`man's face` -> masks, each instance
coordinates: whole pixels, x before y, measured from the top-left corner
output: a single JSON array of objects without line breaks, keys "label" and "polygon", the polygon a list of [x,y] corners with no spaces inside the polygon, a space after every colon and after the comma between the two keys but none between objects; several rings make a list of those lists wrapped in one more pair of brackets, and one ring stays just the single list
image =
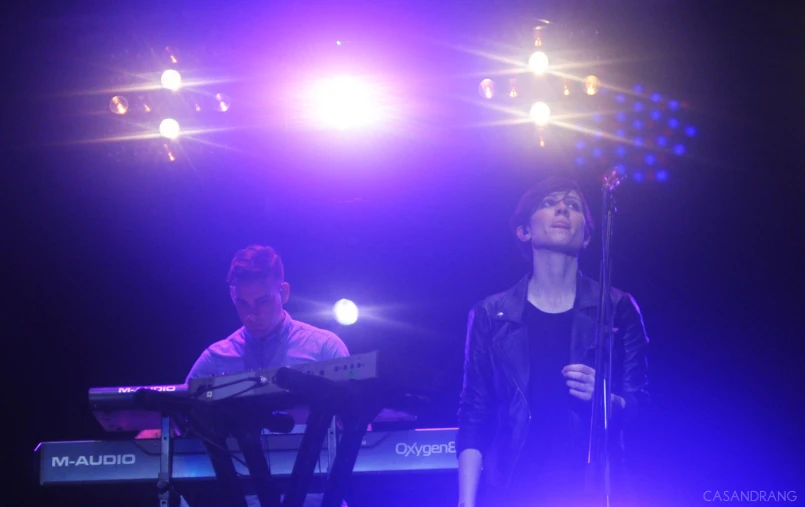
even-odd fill
[{"label": "man's face", "polygon": [[289,287],[287,283],[278,281],[271,277],[263,279],[251,281],[241,281],[230,287],[230,294],[242,323],[251,334],[256,337],[262,337],[270,333],[281,320],[283,316],[283,304],[287,302],[289,293]]},{"label": "man's face", "polygon": [[582,199],[575,190],[554,192],[546,196],[531,217],[529,227],[526,232],[528,236],[521,238],[530,240],[532,247],[558,251],[565,253],[576,254],[589,243],[590,238],[586,237],[584,212]]}]

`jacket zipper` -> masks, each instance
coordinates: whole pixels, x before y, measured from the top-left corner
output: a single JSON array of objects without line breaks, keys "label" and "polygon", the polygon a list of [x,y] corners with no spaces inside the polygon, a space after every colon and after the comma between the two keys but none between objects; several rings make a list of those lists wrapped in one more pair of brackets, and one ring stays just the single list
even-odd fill
[{"label": "jacket zipper", "polygon": [[[521,440],[515,459],[515,464],[517,463],[521,454],[530,431],[530,427],[532,416],[528,402],[528,400],[519,385],[513,377],[508,368],[504,368],[509,379],[514,385],[522,397],[528,413],[528,423],[525,430],[525,437]],[[498,352],[502,360],[510,367],[511,366],[498,347]]]},{"label": "jacket zipper", "polygon": [[518,451],[515,457],[514,465],[515,467],[517,462],[518,462],[526,441],[530,432],[530,427],[532,418],[528,401],[521,389],[515,384],[518,391],[523,398],[528,414],[527,424],[524,435],[519,445]]}]

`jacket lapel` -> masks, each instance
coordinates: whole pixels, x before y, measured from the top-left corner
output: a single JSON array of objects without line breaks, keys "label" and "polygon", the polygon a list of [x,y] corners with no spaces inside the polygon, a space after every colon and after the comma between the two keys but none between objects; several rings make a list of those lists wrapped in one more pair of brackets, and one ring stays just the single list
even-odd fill
[{"label": "jacket lapel", "polygon": [[[495,334],[493,346],[501,357],[504,367],[520,389],[525,393],[528,385],[530,374],[528,334],[522,319],[526,301],[529,273],[503,294],[498,307],[490,317],[492,321],[501,324]],[[570,345],[570,363],[582,363],[594,367],[598,301],[600,296],[598,283],[584,276],[580,271],[577,276],[577,285]]]},{"label": "jacket lapel", "polygon": [[522,319],[526,297],[529,276],[525,276],[516,284],[504,293],[499,305],[491,317],[492,321],[498,324],[493,340],[493,346],[502,360],[503,367],[523,394],[527,397],[527,388],[529,381],[529,359],[528,333]]}]

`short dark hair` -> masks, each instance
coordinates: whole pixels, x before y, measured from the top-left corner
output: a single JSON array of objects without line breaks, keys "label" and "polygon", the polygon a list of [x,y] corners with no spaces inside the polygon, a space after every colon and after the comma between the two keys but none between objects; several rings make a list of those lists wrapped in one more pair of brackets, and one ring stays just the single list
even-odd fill
[{"label": "short dark hair", "polygon": [[256,281],[271,277],[275,277],[278,281],[284,281],[284,267],[280,256],[272,247],[259,245],[251,245],[237,252],[234,257],[231,263],[227,279],[228,285],[233,286],[242,281]]},{"label": "short dark hair", "polygon": [[[579,194],[582,204],[582,210],[585,220],[585,234],[592,236],[594,228],[594,223],[588,202],[577,181],[570,178],[553,176],[541,180],[524,193],[510,219],[510,227],[515,236],[518,226],[529,226],[531,217],[541,204],[545,197],[555,192],[575,190]],[[527,259],[531,259],[531,250],[529,245],[517,241]]]}]

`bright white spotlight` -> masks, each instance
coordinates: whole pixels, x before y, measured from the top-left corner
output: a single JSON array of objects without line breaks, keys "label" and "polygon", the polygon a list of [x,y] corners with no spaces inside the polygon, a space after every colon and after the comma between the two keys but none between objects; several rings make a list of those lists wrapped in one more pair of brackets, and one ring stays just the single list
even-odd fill
[{"label": "bright white spotlight", "polygon": [[323,80],[316,84],[311,91],[313,115],[326,126],[336,128],[341,130],[358,126],[366,125],[378,120],[380,116],[380,107],[376,100],[377,94],[372,87],[351,77],[345,76],[340,76],[335,78]]},{"label": "bright white spotlight", "polygon": [[353,325],[358,319],[358,309],[354,302],[346,299],[342,299],[334,304],[333,310],[334,316],[337,322],[343,325]]},{"label": "bright white spotlight", "polygon": [[180,128],[178,123],[176,120],[169,118],[163,120],[160,124],[159,129],[161,135],[169,139],[176,139],[180,132]]},{"label": "bright white spotlight", "polygon": [[548,69],[549,65],[548,56],[544,53],[539,51],[532,54],[529,59],[528,64],[529,67],[532,72],[537,75],[542,75],[546,73]]},{"label": "bright white spotlight", "polygon": [[546,125],[548,123],[550,116],[550,109],[548,105],[543,102],[538,102],[533,105],[530,111],[531,118],[537,125],[542,126]]},{"label": "bright white spotlight", "polygon": [[167,69],[169,70],[164,71],[161,77],[161,83],[164,88],[174,91],[179,89],[181,86],[181,77],[178,71],[171,69]]}]

